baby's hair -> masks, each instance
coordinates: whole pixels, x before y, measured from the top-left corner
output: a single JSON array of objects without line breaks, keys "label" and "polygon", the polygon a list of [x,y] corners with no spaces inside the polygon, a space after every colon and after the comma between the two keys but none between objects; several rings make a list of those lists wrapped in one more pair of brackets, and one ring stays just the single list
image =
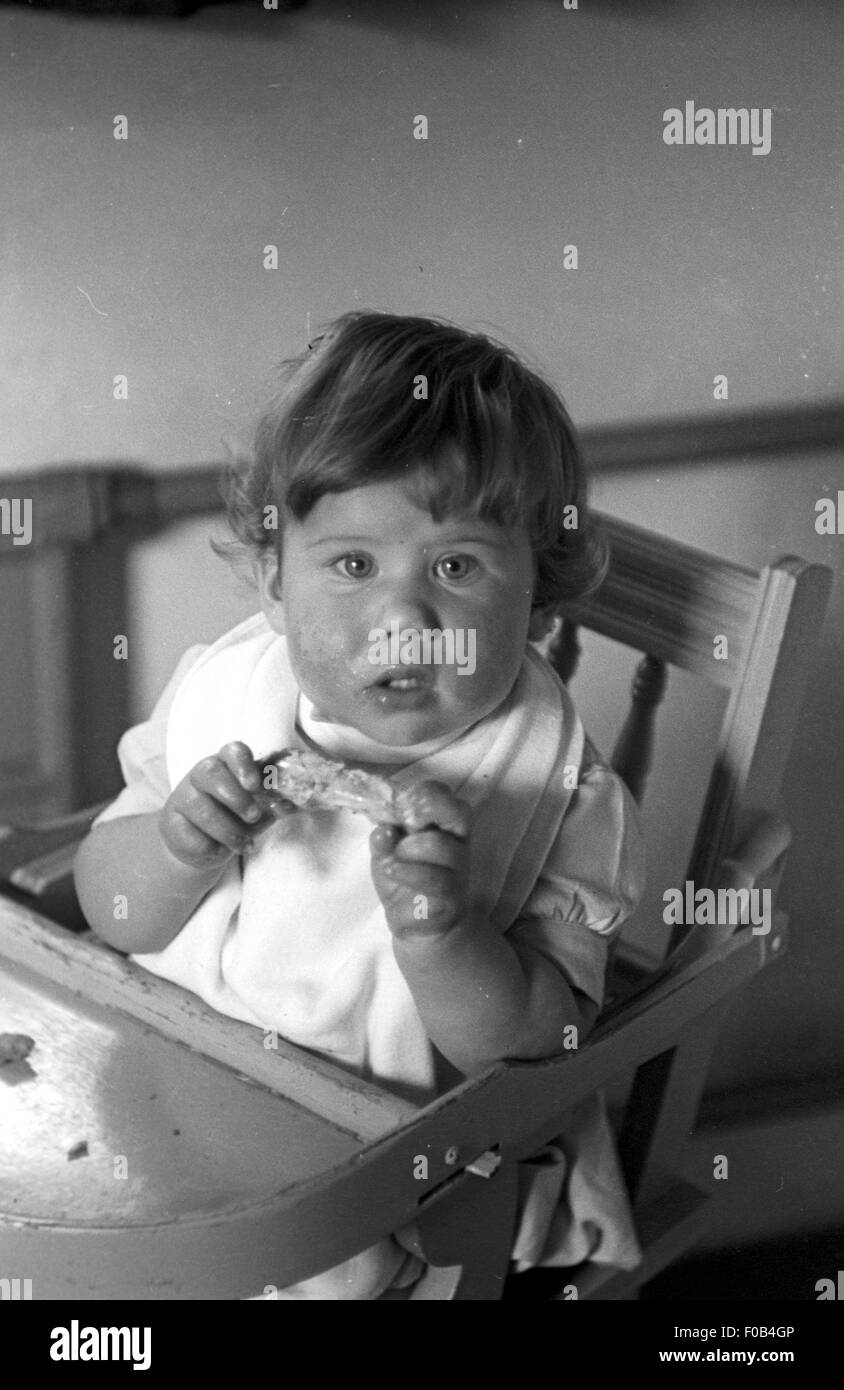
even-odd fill
[{"label": "baby's hair", "polygon": [[282,532],[286,515],[302,522],[322,496],[376,483],[401,480],[436,522],[465,510],[504,526],[522,525],[530,536],[537,565],[533,607],[581,599],[598,589],[608,565],[606,542],[587,509],[586,476],[576,432],[557,391],[504,345],[441,320],[355,310],[338,318],[300,355],[282,362],[279,386],[257,423],[251,458],[230,472],[227,501],[229,522],[237,541],[213,544],[218,553],[259,555],[276,547],[278,536],[264,523],[275,507]]}]

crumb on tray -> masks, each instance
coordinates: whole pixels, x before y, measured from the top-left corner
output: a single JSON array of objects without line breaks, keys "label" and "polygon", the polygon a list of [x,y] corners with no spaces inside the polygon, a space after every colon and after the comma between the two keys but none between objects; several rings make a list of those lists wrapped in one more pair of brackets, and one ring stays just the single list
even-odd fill
[{"label": "crumb on tray", "polygon": [[25,1034],[13,1033],[0,1033],[0,1065],[24,1061],[36,1045],[34,1039]]}]

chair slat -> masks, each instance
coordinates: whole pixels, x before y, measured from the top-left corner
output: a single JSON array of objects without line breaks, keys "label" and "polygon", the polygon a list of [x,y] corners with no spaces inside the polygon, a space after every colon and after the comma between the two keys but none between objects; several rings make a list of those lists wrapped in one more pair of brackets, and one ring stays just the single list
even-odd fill
[{"label": "chair slat", "polygon": [[664,698],[667,682],[667,673],[665,663],[647,655],[637,667],[633,682],[631,708],[615,746],[611,761],[612,768],[621,776],[637,803],[641,803],[652,765],[655,736],[656,710]]},{"label": "chair slat", "polygon": [[[599,513],[611,547],[611,569],[600,591],[585,602],[561,606],[564,616],[605,636],[702,677],[719,686],[732,689],[742,674],[749,631],[759,604],[760,578],[757,572]],[[726,637],[727,659],[715,658],[715,638]]]}]

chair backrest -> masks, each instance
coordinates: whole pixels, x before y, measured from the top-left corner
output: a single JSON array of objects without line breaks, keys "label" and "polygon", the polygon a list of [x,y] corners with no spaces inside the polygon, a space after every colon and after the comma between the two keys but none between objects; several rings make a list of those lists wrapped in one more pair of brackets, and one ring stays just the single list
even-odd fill
[{"label": "chair backrest", "polygon": [[645,654],[633,684],[633,705],[611,761],[639,797],[647,777],[655,711],[664,690],[665,668],[673,665],[729,692],[704,805],[686,876],[698,887],[712,887],[725,857],[761,813],[774,812],[826,607],[832,576],[828,568],[788,556],[758,571],[709,554],[602,514],[611,549],[611,565],[605,584],[591,600],[562,608],[567,625],[554,663],[565,680],[573,674],[577,649],[575,626],[583,626]]}]

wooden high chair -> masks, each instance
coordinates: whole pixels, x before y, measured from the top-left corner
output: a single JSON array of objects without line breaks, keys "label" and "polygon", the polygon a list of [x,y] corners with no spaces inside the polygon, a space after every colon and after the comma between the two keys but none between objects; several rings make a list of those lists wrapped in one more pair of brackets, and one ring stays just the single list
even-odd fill
[{"label": "wooden high chair", "polygon": [[[606,1010],[584,1047],[548,1061],[498,1064],[421,1109],[281,1040],[267,1049],[263,1031],[216,1015],[194,996],[142,970],[83,930],[69,887],[69,862],[97,807],[51,827],[18,831],[0,842],[0,1029],[9,1059],[0,1068],[0,1277],[31,1278],[36,1299],[241,1299],[309,1277],[411,1223],[430,1269],[411,1293],[411,1300],[498,1300],[504,1295],[625,1299],[694,1244],[714,1196],[678,1176],[722,1017],[739,987],[785,948],[785,920],[779,912],[767,937],[747,926],[694,929],[658,962],[621,945],[615,958]],[[699,887],[777,887],[789,833],[776,816],[777,798],[826,604],[830,571],[790,557],[757,572],[606,517],[612,549],[611,573],[597,598],[570,609],[553,659],[565,680],[572,673],[580,624],[646,655],[634,679],[633,704],[615,750],[613,764],[640,798],[650,763],[655,709],[670,665],[727,689],[729,699],[687,877]],[[515,1217],[517,1165],[560,1131],[566,1111],[598,1088],[635,1071],[619,1129],[619,1149],[645,1259],[629,1274],[593,1265],[507,1277]],[[148,500],[159,484],[100,471],[87,486],[101,488],[111,546],[144,489]],[[726,635],[728,657],[714,659],[714,636]],[[178,486],[170,476],[163,484],[171,503]]]}]

